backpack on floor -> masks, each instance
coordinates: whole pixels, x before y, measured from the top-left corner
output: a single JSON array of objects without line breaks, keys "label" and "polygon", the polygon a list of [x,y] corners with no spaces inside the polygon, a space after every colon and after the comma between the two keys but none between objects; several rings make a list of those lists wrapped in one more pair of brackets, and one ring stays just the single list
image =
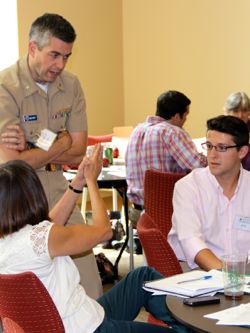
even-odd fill
[{"label": "backpack on floor", "polygon": [[102,284],[113,283],[114,283],[115,277],[115,270],[114,266],[110,260],[106,257],[104,253],[100,253],[96,255],[95,256],[99,272],[102,282]]}]

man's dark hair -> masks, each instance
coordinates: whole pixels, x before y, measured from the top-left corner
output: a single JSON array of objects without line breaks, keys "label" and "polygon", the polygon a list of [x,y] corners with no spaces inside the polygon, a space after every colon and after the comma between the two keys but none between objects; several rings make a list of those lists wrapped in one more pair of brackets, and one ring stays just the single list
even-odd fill
[{"label": "man's dark hair", "polygon": [[167,120],[172,118],[175,114],[179,113],[181,118],[182,118],[183,114],[187,111],[187,108],[191,103],[190,99],[182,93],[177,91],[168,91],[163,93],[158,97],[157,102],[156,116],[159,116]]},{"label": "man's dark hair", "polygon": [[48,44],[51,37],[55,37],[67,43],[72,43],[76,40],[76,35],[75,31],[73,27],[66,19],[59,15],[50,13],[46,13],[39,17],[32,23],[31,28],[29,34],[29,41],[35,41],[38,45],[41,50],[46,44]]},{"label": "man's dark hair", "polygon": [[232,116],[229,116],[221,115],[214,118],[207,120],[207,130],[212,130],[231,135],[233,138],[233,140],[237,146],[239,146],[238,150],[239,150],[241,146],[248,146],[249,144],[249,131],[246,123],[242,120],[236,117]]},{"label": "man's dark hair", "polygon": [[0,209],[1,213],[0,226],[0,238],[19,230],[27,225],[36,225],[45,220],[50,220],[49,215],[49,209],[47,199],[43,188],[39,178],[33,168],[25,162],[20,160],[13,160],[1,165],[0,166]]}]

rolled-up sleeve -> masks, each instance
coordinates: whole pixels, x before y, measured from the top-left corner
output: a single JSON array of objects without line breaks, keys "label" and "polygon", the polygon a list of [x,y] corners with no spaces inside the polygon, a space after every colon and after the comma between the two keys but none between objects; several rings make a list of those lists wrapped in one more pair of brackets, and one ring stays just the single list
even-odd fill
[{"label": "rolled-up sleeve", "polygon": [[87,131],[88,129],[86,110],[86,102],[84,94],[79,81],[76,77],[74,77],[73,86],[73,92],[72,97],[73,97],[71,114],[67,122],[67,129],[71,132],[83,131]]},{"label": "rolled-up sleeve", "polygon": [[167,146],[168,144],[168,149],[172,156],[183,170],[190,170],[201,167],[205,167],[207,165],[207,161],[206,157],[197,151],[196,147],[188,133],[183,130],[178,129],[174,129],[172,135],[168,137]]},{"label": "rolled-up sleeve", "polygon": [[173,196],[173,205],[174,211],[172,221],[172,228],[167,239],[177,255],[178,259],[186,261],[191,268],[197,267],[194,261],[194,259],[198,252],[208,247],[203,236],[200,210],[199,203],[199,196],[197,195],[195,185],[186,180],[190,176],[187,176],[176,183]]}]

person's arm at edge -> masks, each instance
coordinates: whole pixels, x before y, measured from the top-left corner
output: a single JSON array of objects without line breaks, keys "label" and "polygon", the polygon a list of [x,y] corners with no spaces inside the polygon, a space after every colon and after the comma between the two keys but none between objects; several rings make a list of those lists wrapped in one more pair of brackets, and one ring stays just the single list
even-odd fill
[{"label": "person's arm at edge", "polygon": [[202,269],[206,271],[208,271],[212,269],[221,269],[222,267],[222,263],[220,259],[210,250],[207,248],[205,249],[203,249],[197,253],[194,260],[197,265]]}]

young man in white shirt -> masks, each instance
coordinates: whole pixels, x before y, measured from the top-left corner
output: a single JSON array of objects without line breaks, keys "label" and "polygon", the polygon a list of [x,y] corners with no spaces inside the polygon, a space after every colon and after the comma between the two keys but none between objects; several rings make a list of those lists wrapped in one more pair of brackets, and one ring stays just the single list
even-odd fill
[{"label": "young man in white shirt", "polygon": [[179,260],[186,261],[191,270],[198,266],[204,270],[221,269],[221,256],[228,253],[239,252],[247,255],[250,245],[250,206],[249,202],[250,194],[250,172],[242,168],[241,162],[248,152],[249,132],[246,124],[240,119],[230,116],[219,116],[207,121],[207,140],[203,145],[207,152],[208,167],[194,170],[189,174],[176,183],[173,198],[173,205],[174,211],[172,220],[173,225],[168,237],[168,241],[174,250]]}]

